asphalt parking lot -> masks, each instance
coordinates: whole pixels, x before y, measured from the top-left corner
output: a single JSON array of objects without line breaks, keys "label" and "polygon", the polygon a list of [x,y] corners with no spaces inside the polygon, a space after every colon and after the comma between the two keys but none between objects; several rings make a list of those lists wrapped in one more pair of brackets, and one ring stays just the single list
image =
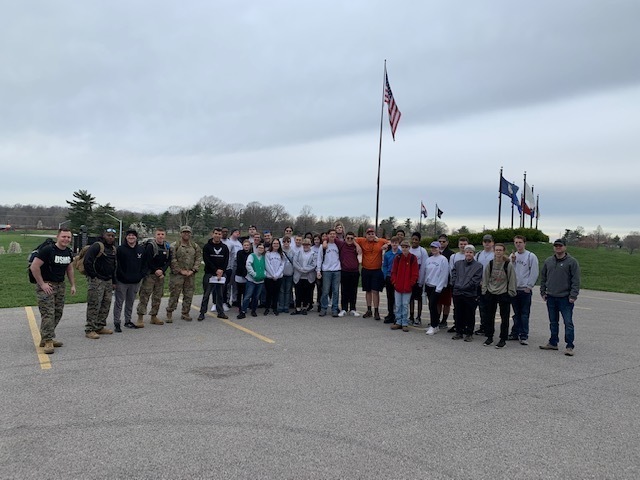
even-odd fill
[{"label": "asphalt parking lot", "polygon": [[510,341],[503,350],[483,346],[479,336],[472,343],[455,342],[443,331],[430,338],[419,328],[404,334],[370,318],[270,315],[223,322],[210,313],[204,322],[183,322],[147,327],[91,340],[84,337],[85,304],[69,305],[56,332],[65,345],[50,356],[37,349],[39,316],[37,308],[0,309],[0,329],[4,342],[0,354],[1,409],[0,478],[131,479],[223,478],[228,479],[558,479],[638,479],[640,475],[640,350],[637,331],[640,296],[582,291],[574,313],[576,329],[576,356],[538,349],[549,337],[545,305],[535,293],[529,347]]}]

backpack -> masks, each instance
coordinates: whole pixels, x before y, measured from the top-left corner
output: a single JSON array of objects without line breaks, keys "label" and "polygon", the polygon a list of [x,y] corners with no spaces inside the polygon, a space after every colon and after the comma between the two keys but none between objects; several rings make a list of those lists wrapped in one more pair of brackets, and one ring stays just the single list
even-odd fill
[{"label": "backpack", "polygon": [[[78,254],[73,259],[72,263],[75,269],[81,274],[86,275],[84,264],[84,259],[88,250],[92,245],[87,245],[82,248]],[[102,242],[98,241],[100,249],[96,257],[97,258],[103,255],[105,247]]]},{"label": "backpack", "polygon": [[[508,279],[508,263],[510,263],[506,261],[504,262],[503,263],[503,268],[505,273],[506,274]],[[492,273],[494,260],[490,260],[489,264],[490,270],[488,270]]]},{"label": "backpack", "polygon": [[36,280],[32,273],[30,268],[33,262],[39,253],[44,247],[55,244],[57,241],[51,238],[47,238],[46,240],[39,245],[29,254],[28,259],[28,276],[30,283],[35,284]]},{"label": "backpack", "polygon": [[[146,238],[139,243],[146,248],[146,246],[150,244],[152,246],[153,252],[153,257],[157,256],[159,251],[158,245],[154,238]],[[167,241],[165,241],[165,248],[168,253],[170,250],[170,243]]]}]

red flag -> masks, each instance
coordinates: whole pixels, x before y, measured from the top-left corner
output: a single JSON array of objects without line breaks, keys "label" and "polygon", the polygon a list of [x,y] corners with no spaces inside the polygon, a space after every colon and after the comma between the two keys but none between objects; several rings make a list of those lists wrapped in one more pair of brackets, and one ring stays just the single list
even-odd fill
[{"label": "red flag", "polygon": [[385,67],[385,91],[384,100],[388,105],[389,120],[391,129],[392,137],[395,142],[395,133],[399,122],[401,117],[401,113],[398,108],[393,96]]}]

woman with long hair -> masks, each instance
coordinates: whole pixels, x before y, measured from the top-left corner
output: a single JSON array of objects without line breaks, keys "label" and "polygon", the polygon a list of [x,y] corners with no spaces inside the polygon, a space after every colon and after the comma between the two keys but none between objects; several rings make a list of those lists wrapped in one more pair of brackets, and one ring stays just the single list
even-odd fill
[{"label": "woman with long hair", "polygon": [[279,314],[277,306],[284,269],[285,259],[279,239],[274,238],[265,257],[266,276],[265,280],[266,296],[266,308],[263,315],[268,315],[271,308],[276,316]]}]

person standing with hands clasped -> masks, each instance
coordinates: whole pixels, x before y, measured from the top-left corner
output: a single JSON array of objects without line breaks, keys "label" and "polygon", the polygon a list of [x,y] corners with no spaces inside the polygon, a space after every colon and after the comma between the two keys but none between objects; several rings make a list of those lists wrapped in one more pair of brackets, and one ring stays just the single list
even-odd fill
[{"label": "person standing with hands clasped", "polygon": [[540,293],[547,306],[550,324],[550,338],[547,344],[539,347],[543,350],[558,350],[559,334],[559,316],[562,315],[565,328],[565,338],[566,346],[565,355],[574,356],[574,326],[572,317],[574,305],[579,294],[580,286],[580,270],[579,263],[566,252],[566,242],[562,239],[558,239],[554,241],[554,255],[546,259],[543,265],[541,273]]}]

